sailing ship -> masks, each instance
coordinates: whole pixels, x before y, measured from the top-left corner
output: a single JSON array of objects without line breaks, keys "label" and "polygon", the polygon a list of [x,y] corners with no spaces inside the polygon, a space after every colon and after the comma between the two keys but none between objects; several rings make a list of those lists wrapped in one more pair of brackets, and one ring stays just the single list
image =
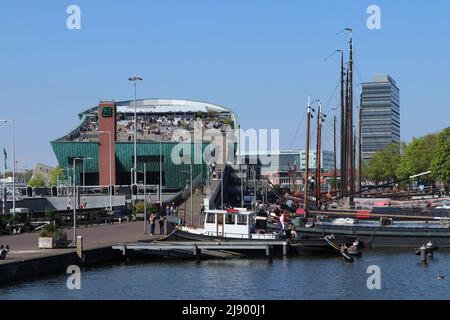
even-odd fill
[{"label": "sailing ship", "polygon": [[[348,236],[355,236],[367,246],[376,247],[380,246],[399,247],[419,247],[426,243],[432,242],[435,246],[450,247],[450,230],[448,217],[443,216],[437,217],[409,217],[397,214],[386,214],[374,221],[369,220],[373,217],[369,212],[359,217],[332,218],[336,212],[323,211],[318,214],[309,208],[320,209],[323,202],[331,199],[323,199],[321,192],[321,169],[315,169],[314,186],[310,189],[309,176],[309,154],[310,124],[313,110],[311,100],[308,97],[306,136],[306,164],[303,199],[304,223],[295,227],[295,231],[303,236],[323,236],[332,235],[341,237]],[[353,48],[352,29],[348,28],[342,30],[350,32],[349,43],[349,60],[345,68],[343,50],[335,50],[341,54],[340,76],[341,92],[340,96],[341,118],[341,168],[340,172],[341,188],[337,191],[336,156],[336,130],[334,130],[334,176],[335,182],[334,193],[340,195],[331,200],[343,199],[345,204],[352,205],[354,196],[365,191],[361,187],[361,169],[362,165],[361,148],[361,139],[359,139],[358,156],[359,165],[357,171],[355,167],[356,151],[356,141],[353,130]],[[317,113],[317,147],[316,168],[321,168],[321,129],[325,116],[320,101]],[[361,109],[360,107],[359,136],[361,138]],[[313,193],[310,206],[309,188]],[[319,218],[326,215],[326,218]]]}]

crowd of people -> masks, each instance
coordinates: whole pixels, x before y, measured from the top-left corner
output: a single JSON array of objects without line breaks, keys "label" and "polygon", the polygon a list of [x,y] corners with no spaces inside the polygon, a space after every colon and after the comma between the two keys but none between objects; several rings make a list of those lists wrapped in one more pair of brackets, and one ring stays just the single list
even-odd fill
[{"label": "crowd of people", "polygon": [[[159,140],[177,142],[182,142],[187,140],[186,131],[191,132],[195,129],[199,130],[216,129],[227,133],[231,127],[227,122],[216,118],[197,118],[193,115],[180,116],[170,115],[139,115],[137,118],[137,123],[136,130],[138,140]],[[130,141],[133,139],[134,129],[134,115],[127,115],[118,120],[118,129],[119,140],[126,140]]]}]

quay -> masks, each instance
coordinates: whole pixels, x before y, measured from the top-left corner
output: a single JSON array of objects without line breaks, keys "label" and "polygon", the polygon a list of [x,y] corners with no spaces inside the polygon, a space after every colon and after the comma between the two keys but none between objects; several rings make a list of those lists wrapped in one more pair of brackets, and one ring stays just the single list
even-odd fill
[{"label": "quay", "polygon": [[194,258],[198,259],[205,258],[234,258],[256,253],[264,253],[266,257],[271,257],[277,249],[282,249],[283,256],[287,255],[290,247],[288,241],[265,241],[259,240],[257,241],[232,241],[228,242],[212,241],[200,241],[196,242],[178,241],[171,242],[167,241],[162,242],[142,243],[123,243],[112,246],[113,250],[121,251],[122,256],[126,256],[130,252],[140,254],[144,254],[160,256],[172,256]]},{"label": "quay", "polygon": [[[90,227],[77,227],[77,235],[83,237],[83,254],[81,258],[77,255],[77,248],[74,246],[66,248],[56,249],[38,249],[38,232],[26,233],[18,235],[4,236],[0,236],[0,244],[9,245],[11,249],[5,260],[0,260],[0,285],[12,281],[47,273],[57,272],[65,269],[70,265],[87,266],[116,259],[121,257],[111,247],[118,242],[133,242],[154,240],[164,237],[159,235],[152,236],[143,234],[143,221],[135,222],[108,224]],[[71,232],[68,232],[68,239],[71,240]]]}]

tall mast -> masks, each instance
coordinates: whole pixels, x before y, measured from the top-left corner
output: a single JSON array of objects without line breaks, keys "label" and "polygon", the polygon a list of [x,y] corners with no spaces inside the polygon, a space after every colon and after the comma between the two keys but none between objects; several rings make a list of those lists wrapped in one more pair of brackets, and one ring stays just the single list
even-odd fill
[{"label": "tall mast", "polygon": [[362,122],[361,124],[362,118],[362,91],[360,94],[360,101],[359,116],[358,127],[359,125],[358,140],[358,186],[357,184],[358,190],[356,191],[360,192],[362,189],[361,183],[362,179],[362,152],[361,148],[362,144]]},{"label": "tall mast", "polygon": [[[354,145],[353,136],[353,48],[352,31],[353,30],[349,29],[350,32],[349,47],[350,52],[349,55],[349,102],[348,106],[349,112],[349,122],[348,126],[349,130],[349,140],[348,138],[349,145],[349,149],[350,155],[348,160],[350,165],[349,172],[349,191],[350,195],[354,193],[354,185],[355,181],[354,176],[354,148],[353,143]],[[353,202],[353,198],[354,197],[350,196],[350,204]]]},{"label": "tall mast", "polygon": [[321,173],[321,133],[322,111],[322,106],[320,102],[319,101],[319,105],[317,115],[317,134],[316,155],[316,207],[320,208],[319,207],[320,200],[321,194],[321,185],[320,181]]},{"label": "tall mast", "polygon": [[343,195],[346,196],[348,195],[348,174],[349,164],[348,166],[349,151],[348,149],[349,145],[348,140],[349,136],[348,132],[349,122],[349,116],[348,118],[349,112],[348,108],[349,96],[349,75],[348,68],[347,68],[345,84],[345,112],[344,119],[345,117],[344,126],[345,131],[344,134],[344,142],[343,140],[344,148],[344,162],[343,185]]},{"label": "tall mast", "polygon": [[309,150],[310,130],[311,108],[311,104],[310,97],[308,97],[307,118],[307,122],[306,143],[306,155],[305,172],[304,193],[304,207],[306,216],[307,218],[308,204],[308,192],[309,186],[308,182],[309,164]]},{"label": "tall mast", "polygon": [[334,144],[333,142],[334,148],[334,170],[333,174],[334,184],[334,189],[333,187],[335,194],[336,197],[337,189],[337,181],[336,156],[336,116],[334,116],[333,121],[333,128]]},{"label": "tall mast", "polygon": [[346,168],[345,156],[346,152],[345,143],[345,137],[346,127],[345,129],[346,112],[345,108],[346,108],[345,98],[344,83],[344,61],[343,52],[341,49],[341,74],[340,78],[341,90],[340,96],[341,102],[340,100],[341,106],[341,124],[340,128],[341,134],[340,132],[341,142],[340,152],[341,158],[340,156],[341,184],[341,195],[345,194],[344,193],[344,189],[346,178],[346,172],[345,168]]}]

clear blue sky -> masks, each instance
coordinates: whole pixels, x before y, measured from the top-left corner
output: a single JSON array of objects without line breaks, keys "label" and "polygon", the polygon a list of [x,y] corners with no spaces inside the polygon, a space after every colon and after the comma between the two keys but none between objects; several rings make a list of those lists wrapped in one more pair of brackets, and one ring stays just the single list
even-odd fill
[{"label": "clear blue sky", "polygon": [[[18,169],[34,167],[36,161],[56,165],[50,141],[64,134],[78,122],[77,114],[88,107],[95,106],[99,99],[131,100],[133,92],[127,77],[138,74],[146,79],[139,87],[139,97],[194,99],[211,102],[231,108],[238,113],[243,128],[281,128],[281,147],[304,147],[304,126],[293,139],[304,112],[308,93],[328,103],[338,81],[338,56],[326,62],[324,58],[335,49],[347,47],[347,35],[335,33],[347,26],[354,28],[356,73],[354,82],[367,81],[375,73],[388,73],[396,80],[401,92],[401,138],[408,142],[412,137],[440,130],[450,124],[450,1],[440,0],[432,1],[298,1],[233,0],[95,1],[17,1],[2,2],[0,9],[0,98],[0,118],[16,119]],[[67,30],[66,25],[66,8],[73,3],[81,7],[81,30]],[[381,7],[382,30],[367,30],[367,7],[374,3]],[[0,146],[10,147],[9,127],[0,125]],[[327,128],[325,148],[331,148],[331,132]],[[338,91],[330,103],[330,108],[338,105]]]}]

